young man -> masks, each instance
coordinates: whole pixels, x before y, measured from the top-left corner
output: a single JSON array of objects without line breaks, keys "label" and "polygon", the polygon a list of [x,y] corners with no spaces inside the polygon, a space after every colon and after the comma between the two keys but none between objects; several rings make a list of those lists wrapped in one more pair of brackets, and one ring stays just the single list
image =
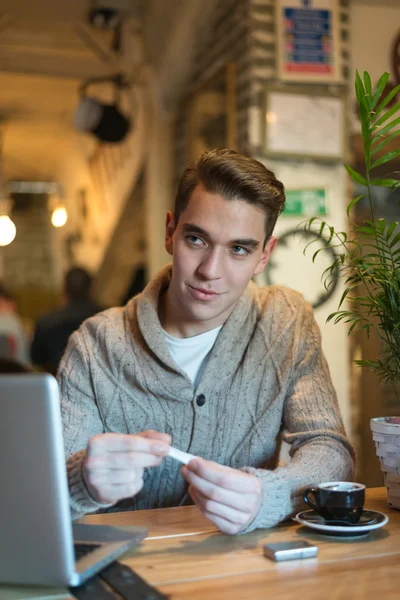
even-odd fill
[{"label": "young man", "polygon": [[[148,285],[143,293],[133,298],[124,308],[111,309],[86,321],[70,340],[59,370],[67,463],[73,518],[92,511],[143,509],[179,505],[193,500],[210,520],[224,532],[233,534],[274,525],[294,513],[302,504],[302,489],[322,481],[349,479],[353,473],[353,452],[346,438],[312,310],[299,294],[281,287],[258,288],[249,280],[264,269],[276,243],[272,230],[284,204],[284,187],[260,162],[227,150],[214,150],[201,156],[194,166],[186,170],[178,187],[174,213],[167,213],[165,244],[173,260]],[[170,444],[197,456],[184,468],[167,456]],[[291,459],[285,467],[276,465],[281,428],[291,448]]]}]

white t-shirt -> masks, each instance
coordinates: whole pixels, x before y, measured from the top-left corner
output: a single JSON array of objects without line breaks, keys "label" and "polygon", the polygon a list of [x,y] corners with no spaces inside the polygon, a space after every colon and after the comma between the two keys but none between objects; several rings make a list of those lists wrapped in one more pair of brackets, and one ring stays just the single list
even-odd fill
[{"label": "white t-shirt", "polygon": [[177,338],[172,336],[163,329],[168,348],[174,360],[181,369],[187,374],[194,384],[196,388],[206,365],[209,353],[213,346],[222,326],[216,328],[196,336],[187,338]]}]

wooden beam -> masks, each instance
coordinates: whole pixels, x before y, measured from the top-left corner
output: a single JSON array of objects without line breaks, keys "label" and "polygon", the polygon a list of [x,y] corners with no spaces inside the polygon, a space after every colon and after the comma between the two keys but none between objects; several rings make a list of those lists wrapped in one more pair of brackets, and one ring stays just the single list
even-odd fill
[{"label": "wooden beam", "polygon": [[5,48],[0,55],[0,71],[18,74],[26,74],[58,78],[63,78],[77,80],[82,80],[94,77],[111,75],[115,73],[115,69],[103,64],[99,61],[91,60],[77,60],[58,57],[56,61],[51,55],[35,55],[34,58],[28,53],[8,53]]},{"label": "wooden beam", "polygon": [[119,56],[109,48],[108,48],[98,39],[94,35],[89,26],[82,23],[77,23],[73,28],[74,32],[85,45],[85,46],[91,50],[96,58],[104,64],[108,65],[118,71],[121,70],[121,61]]}]

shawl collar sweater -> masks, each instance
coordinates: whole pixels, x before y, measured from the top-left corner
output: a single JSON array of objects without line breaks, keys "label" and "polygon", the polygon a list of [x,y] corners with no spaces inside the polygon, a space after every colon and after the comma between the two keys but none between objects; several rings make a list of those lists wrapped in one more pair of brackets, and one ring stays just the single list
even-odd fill
[{"label": "shawl collar sweater", "polygon": [[[171,434],[173,445],[186,452],[252,473],[261,480],[263,496],[259,511],[247,530],[272,526],[289,517],[303,506],[302,495],[304,488],[324,481],[345,480],[353,476],[354,454],[345,434],[327,364],[322,353],[319,330],[310,307],[298,293],[279,286],[259,288],[251,282],[223,326],[216,340],[197,388],[174,361],[168,350],[158,314],[159,297],[169,285],[172,270],[169,264],[148,285],[143,292],[121,308],[112,308],[89,319],[71,337],[59,369],[63,425],[72,517],[77,518],[88,512],[144,509],[174,506],[190,502],[186,483],[180,474],[180,465],[168,456],[158,467],[145,470],[144,485],[139,494],[111,506],[99,505],[89,494],[82,476],[82,465],[89,437],[100,433],[113,432],[134,434],[149,429]],[[277,462],[281,433],[290,446],[290,460],[281,467]]]}]

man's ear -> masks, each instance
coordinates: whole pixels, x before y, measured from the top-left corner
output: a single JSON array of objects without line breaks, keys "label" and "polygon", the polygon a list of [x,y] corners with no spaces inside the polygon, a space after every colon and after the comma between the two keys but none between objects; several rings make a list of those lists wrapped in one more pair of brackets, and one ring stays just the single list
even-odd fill
[{"label": "man's ear", "polygon": [[165,248],[168,253],[172,256],[173,252],[173,235],[175,231],[175,220],[174,215],[172,211],[168,211],[166,217],[165,241]]},{"label": "man's ear", "polygon": [[262,254],[254,272],[254,276],[259,274],[262,273],[269,261],[271,255],[275,247],[278,240],[277,236],[272,236],[267,242],[263,250]]}]

